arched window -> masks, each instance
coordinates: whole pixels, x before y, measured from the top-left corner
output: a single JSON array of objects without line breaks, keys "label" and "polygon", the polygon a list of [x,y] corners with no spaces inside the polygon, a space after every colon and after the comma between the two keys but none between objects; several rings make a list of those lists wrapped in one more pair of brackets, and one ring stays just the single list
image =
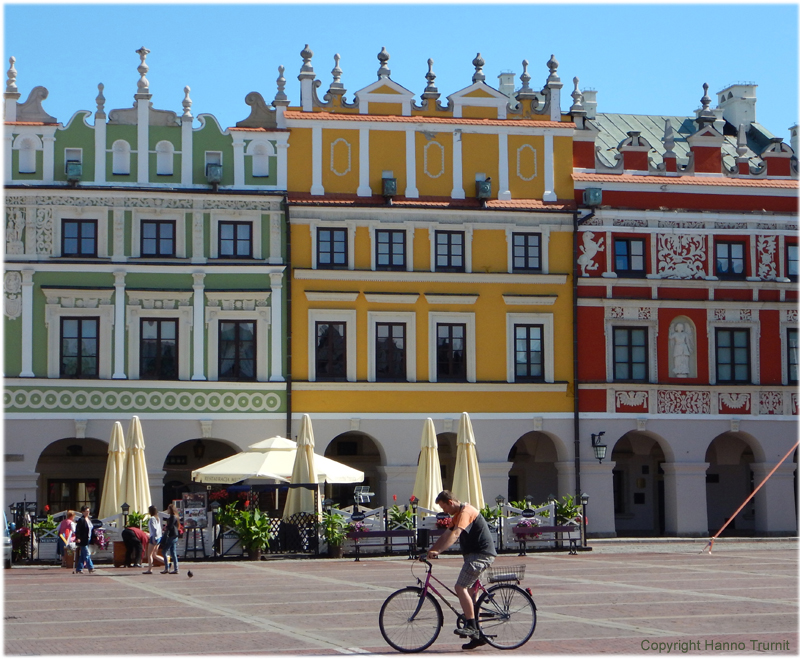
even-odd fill
[{"label": "arched window", "polygon": [[174,174],[174,148],[171,142],[167,141],[161,141],[156,144],[156,161],[157,175],[170,176]]},{"label": "arched window", "polygon": [[256,144],[253,149],[252,162],[252,175],[255,177],[265,177],[269,176],[269,154],[266,145],[262,144]]},{"label": "arched window", "polygon": [[113,157],[112,162],[112,173],[115,175],[130,175],[130,146],[126,140],[118,140],[113,143],[112,148]]},{"label": "arched window", "polygon": [[26,138],[22,140],[19,151],[19,173],[36,173],[36,146],[34,140],[30,138]]}]

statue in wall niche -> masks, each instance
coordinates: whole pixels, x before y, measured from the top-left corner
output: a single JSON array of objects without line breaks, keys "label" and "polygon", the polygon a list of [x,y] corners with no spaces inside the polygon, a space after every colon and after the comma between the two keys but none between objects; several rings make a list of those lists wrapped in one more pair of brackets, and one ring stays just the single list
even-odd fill
[{"label": "statue in wall niche", "polygon": [[604,250],[603,243],[604,239],[602,236],[596,243],[594,240],[594,232],[587,231],[582,233],[582,239],[583,243],[580,247],[581,253],[577,260],[578,265],[581,267],[581,276],[587,276],[587,270],[591,271],[598,269],[598,263],[593,262],[597,253]]},{"label": "statue in wall niche", "polygon": [[688,327],[682,322],[678,322],[670,329],[669,338],[672,345],[672,353],[673,373],[675,377],[691,377],[691,357],[694,349],[692,333]]}]

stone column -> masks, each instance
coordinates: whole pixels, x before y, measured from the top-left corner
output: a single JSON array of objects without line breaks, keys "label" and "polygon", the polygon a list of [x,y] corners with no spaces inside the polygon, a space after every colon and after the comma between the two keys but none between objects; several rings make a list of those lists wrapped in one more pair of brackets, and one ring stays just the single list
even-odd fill
[{"label": "stone column", "polygon": [[566,461],[558,461],[554,463],[557,470],[557,496],[560,498],[565,495],[569,494],[574,496],[575,490],[575,463],[573,459]]},{"label": "stone column", "polygon": [[[32,366],[33,366],[33,280],[34,270],[30,269],[24,269],[21,271],[22,279],[22,338],[21,371],[18,377],[35,377]],[[50,331],[59,331],[58,328],[51,328]]]},{"label": "stone column", "polygon": [[114,328],[114,372],[111,379],[125,379],[126,377],[124,362],[125,350],[125,299],[126,295],[125,282],[126,273],[123,271],[114,271],[115,285],[115,299]]},{"label": "stone column", "polygon": [[378,466],[377,470],[380,476],[381,481],[375,490],[378,500],[383,501],[385,506],[389,508],[394,504],[393,495],[397,495],[397,504],[402,505],[408,502],[412,492],[416,477],[417,464],[407,465]]},{"label": "stone column", "polygon": [[708,522],[706,496],[706,472],[710,463],[702,462],[666,462],[661,465],[664,472],[664,486],[665,532],[666,536],[689,537],[706,537],[708,533]]},{"label": "stone column", "polygon": [[194,293],[193,304],[193,374],[191,380],[196,381],[198,380],[203,381],[207,379],[204,373],[205,340],[204,303],[204,281],[205,273],[193,273],[193,289]]},{"label": "stone column", "polygon": [[271,293],[270,299],[271,311],[270,327],[271,333],[271,372],[269,380],[272,381],[283,382],[284,378],[282,374],[283,364],[283,357],[282,353],[283,341],[283,321],[282,317],[283,305],[282,299],[283,273],[270,273]]},{"label": "stone column", "polygon": [[616,462],[609,461],[601,464],[595,460],[590,461],[581,461],[581,488],[590,498],[586,509],[587,525],[587,538],[616,537],[616,532],[614,508],[613,471]]},{"label": "stone column", "polygon": [[495,497],[501,494],[508,500],[508,480],[509,472],[513,465],[512,462],[503,461],[499,462],[481,462],[479,466],[485,505],[495,506]]},{"label": "stone column", "polygon": [[157,509],[162,510],[163,505],[164,487],[164,479],[166,472],[161,469],[152,469],[148,468],[148,476],[150,488],[150,493],[151,505],[155,505]]},{"label": "stone column", "polygon": [[[786,460],[775,472],[757,493],[754,498],[755,510],[755,530],[757,535],[768,536],[781,536],[795,535],[797,531],[797,512],[795,508],[794,473],[797,465]],[[772,463],[752,463],[750,466],[754,474],[754,483],[756,487],[762,482],[774,467]]]}]

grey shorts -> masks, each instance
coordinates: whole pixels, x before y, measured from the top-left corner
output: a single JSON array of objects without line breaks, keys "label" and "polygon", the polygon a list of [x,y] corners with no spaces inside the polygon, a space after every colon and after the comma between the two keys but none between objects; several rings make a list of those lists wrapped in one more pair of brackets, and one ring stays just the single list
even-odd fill
[{"label": "grey shorts", "polygon": [[458,579],[455,585],[467,588],[472,587],[478,579],[482,572],[492,564],[495,558],[491,555],[473,553],[464,556],[464,563]]}]

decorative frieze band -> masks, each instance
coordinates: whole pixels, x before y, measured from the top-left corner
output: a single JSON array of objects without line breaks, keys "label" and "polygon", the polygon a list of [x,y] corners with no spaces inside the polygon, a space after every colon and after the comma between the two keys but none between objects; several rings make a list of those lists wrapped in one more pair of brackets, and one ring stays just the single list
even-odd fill
[{"label": "decorative frieze band", "polygon": [[[608,400],[608,413],[637,413],[646,412],[658,414],[711,414],[734,415],[797,415],[797,393],[788,391],[724,391],[661,389],[650,389],[620,390],[610,390]],[[655,410],[650,407],[653,396],[655,396]]]},{"label": "decorative frieze band", "polygon": [[605,307],[605,319],[643,320],[656,320],[656,308],[652,307],[623,306]]},{"label": "decorative frieze band", "polygon": [[711,410],[711,399],[710,392],[705,391],[658,390],[657,395],[657,414],[709,414]]},{"label": "decorative frieze band", "polygon": [[57,305],[62,308],[93,309],[97,308],[101,305],[110,305],[112,296],[114,292],[113,289],[100,289],[92,290],[70,289],[52,289],[43,287],[42,291],[45,295],[47,305]]},{"label": "decorative frieze band", "polygon": [[753,322],[757,319],[754,316],[754,311],[751,309],[734,309],[729,308],[725,309],[713,309],[713,320],[716,322]]}]

